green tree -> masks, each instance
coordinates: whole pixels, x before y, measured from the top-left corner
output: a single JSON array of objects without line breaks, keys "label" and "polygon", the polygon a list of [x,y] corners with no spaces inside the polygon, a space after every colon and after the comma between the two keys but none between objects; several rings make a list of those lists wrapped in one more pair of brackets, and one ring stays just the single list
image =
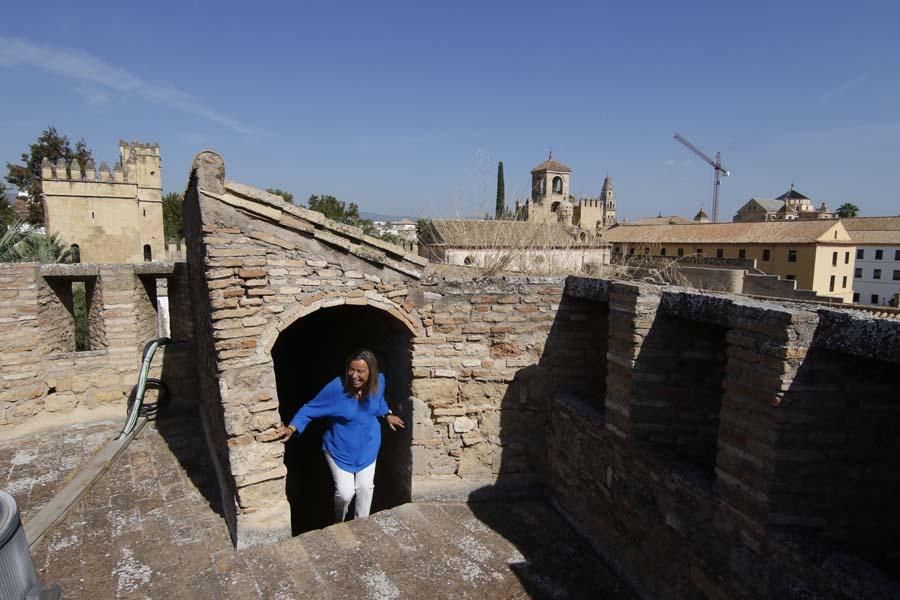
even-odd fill
[{"label": "green tree", "polygon": [[371,235],[378,235],[371,220],[360,218],[358,205],[352,202],[348,203],[339,200],[335,197],[330,195],[311,195],[307,203],[310,209],[324,214],[327,218],[362,229],[364,234]]},{"label": "green tree", "polygon": [[293,203],[294,196],[292,193],[282,190],[278,188],[266,188],[266,191],[272,194],[280,196],[288,203]]},{"label": "green tree", "polygon": [[859,212],[859,207],[851,203],[843,203],[836,211],[837,215],[842,218],[851,218],[857,216]]},{"label": "green tree", "polygon": [[39,135],[35,143],[29,145],[29,151],[21,154],[22,165],[18,165],[7,162],[7,182],[28,194],[29,202],[29,210],[28,221],[33,224],[42,224],[44,220],[43,208],[41,200],[42,187],[41,180],[41,164],[45,157],[55,164],[61,157],[67,164],[74,159],[78,159],[83,171],[75,177],[80,177],[84,175],[84,166],[88,160],[92,160],[92,153],[83,139],[78,140],[73,151],[68,136],[60,135],[54,127],[50,126]]},{"label": "green tree", "polygon": [[495,219],[500,220],[506,218],[507,212],[505,198],[505,187],[503,163],[501,160],[498,164],[497,179],[497,188],[495,214]]},{"label": "green tree", "polygon": [[17,216],[15,212],[14,208],[9,199],[6,195],[4,186],[0,183],[0,233],[4,232],[9,226],[17,220]]},{"label": "green tree", "polygon": [[70,246],[61,240],[57,232],[49,235],[30,230],[20,221],[16,221],[8,226],[0,237],[0,262],[29,262],[52,263],[69,262],[72,257],[72,251]]},{"label": "green tree", "polygon": [[418,240],[422,241],[423,240],[427,241],[430,239],[431,231],[431,221],[427,219],[418,219],[416,223],[416,228],[417,236]]},{"label": "green tree", "polygon": [[183,204],[183,194],[179,193],[168,193],[163,196],[163,215],[164,235],[165,241],[180,241],[183,237],[183,220],[182,216]]}]

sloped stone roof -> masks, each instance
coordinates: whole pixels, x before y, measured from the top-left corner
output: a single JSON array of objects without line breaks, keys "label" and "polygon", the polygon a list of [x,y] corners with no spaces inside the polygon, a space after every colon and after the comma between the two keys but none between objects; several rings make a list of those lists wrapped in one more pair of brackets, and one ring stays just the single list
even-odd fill
[{"label": "sloped stone roof", "polygon": [[[787,221],[720,223],[648,226],[621,224],[610,228],[604,235],[605,240],[614,243],[751,243],[804,244],[823,242],[845,244],[852,243],[850,236],[843,226],[834,220],[817,220],[799,221]],[[832,232],[832,228],[837,228],[837,239]]]},{"label": "sloped stone roof", "polygon": [[364,234],[361,229],[326,218],[322,213],[286,202],[282,197],[242,183],[225,180],[224,162],[218,154],[209,151],[198,154],[194,161],[193,168],[197,173],[196,181],[199,192],[208,197],[213,198],[260,219],[275,223],[285,228],[306,233],[323,243],[354,255],[376,265],[386,267],[416,278],[422,278],[422,268],[428,264],[428,259],[408,252],[400,247],[380,239]]}]

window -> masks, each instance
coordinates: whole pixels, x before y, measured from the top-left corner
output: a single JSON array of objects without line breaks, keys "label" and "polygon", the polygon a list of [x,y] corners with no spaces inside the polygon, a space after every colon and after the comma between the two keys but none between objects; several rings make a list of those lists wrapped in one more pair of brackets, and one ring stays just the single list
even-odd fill
[{"label": "window", "polygon": [[847,287],[847,276],[843,276],[842,279],[842,289],[846,289]]},{"label": "window", "polygon": [[863,269],[859,267],[856,267],[854,271],[854,278],[862,278],[863,274]]},{"label": "window", "polygon": [[882,260],[883,258],[883,250],[879,249],[875,251],[875,260]]},{"label": "window", "polygon": [[873,272],[873,279],[881,279],[881,269],[874,269]]},{"label": "window", "polygon": [[900,250],[895,250],[894,260],[899,261],[900,261]]},{"label": "window", "polygon": [[873,294],[872,296],[871,294],[870,303],[872,304],[876,304],[876,306],[879,302],[879,295],[877,294]]},{"label": "window", "polygon": [[146,217],[146,209],[142,209],[144,210],[142,212],[144,217]]},{"label": "window", "polygon": [[563,194],[563,182],[561,177],[557,176],[552,180],[553,194]]},{"label": "window", "polygon": [[855,303],[859,302],[860,298],[860,293],[856,292],[854,294],[853,292],[853,297],[852,301]]},{"label": "window", "polygon": [[769,249],[765,249],[763,250],[762,259],[764,261],[770,261],[770,251]]},{"label": "window", "polygon": [[850,252],[845,252],[844,261],[845,264],[849,264],[850,256]]},{"label": "window", "polygon": [[145,244],[143,247],[143,260],[146,262],[150,262],[152,259],[152,252],[151,248],[149,244]]},{"label": "window", "polygon": [[796,279],[796,276],[793,274],[788,274],[784,277],[788,280],[790,280],[792,281]]},{"label": "window", "polygon": [[746,250],[744,249],[739,249],[738,253],[738,257],[741,259],[745,259],[746,257]]},{"label": "window", "polygon": [[797,262],[797,250],[793,249],[789,249],[788,252],[788,262]]},{"label": "window", "polygon": [[646,255],[649,255],[650,250],[649,247],[644,247],[643,253]]},{"label": "window", "polygon": [[723,258],[724,256],[724,250],[720,248],[716,250],[716,257],[719,258]]},{"label": "window", "polygon": [[696,248],[695,250],[695,254],[699,255],[697,256],[702,256],[703,252],[703,249],[701,248]]},{"label": "window", "polygon": [[893,270],[893,275],[892,279],[895,281],[900,281],[900,270]]},{"label": "window", "polygon": [[634,255],[635,251],[635,249],[636,248],[632,247],[630,248],[629,249],[629,255]]},{"label": "window", "polygon": [[677,251],[677,255],[680,257],[684,256],[684,249],[682,248],[678,248]]},{"label": "window", "polygon": [[829,284],[829,291],[833,293],[835,286],[835,276],[831,274]]},{"label": "window", "polygon": [[837,266],[838,260],[838,252],[833,252],[832,262],[832,266]]},{"label": "window", "polygon": [[666,248],[661,248],[660,251],[660,256],[666,256]]},{"label": "window", "polygon": [[475,258],[471,255],[469,255],[464,258],[464,265],[469,266],[474,265],[475,263]]},{"label": "window", "polygon": [[864,259],[864,249],[860,248],[859,247],[856,251],[856,259],[859,260]]}]

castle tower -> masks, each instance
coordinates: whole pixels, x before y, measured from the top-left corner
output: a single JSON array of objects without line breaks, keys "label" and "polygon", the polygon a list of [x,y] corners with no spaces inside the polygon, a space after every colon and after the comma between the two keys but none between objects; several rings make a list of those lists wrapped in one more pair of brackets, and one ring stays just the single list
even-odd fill
[{"label": "castle tower", "polygon": [[615,225],[617,221],[616,214],[616,206],[615,193],[611,182],[611,178],[607,175],[604,180],[603,186],[601,191],[600,200],[603,206],[603,225],[607,227]]},{"label": "castle tower", "polygon": [[558,220],[556,213],[560,203],[565,200],[569,200],[570,193],[569,182],[571,174],[571,169],[565,165],[552,159],[552,151],[548,159],[531,170],[532,180],[532,194],[527,206],[529,221],[546,222],[554,222]]},{"label": "castle tower", "polygon": [[42,163],[41,172],[47,229],[58,234],[66,243],[78,245],[82,262],[109,263],[131,263],[165,260],[165,244],[163,226],[161,164],[158,144],[149,144],[120,142],[118,159],[111,168],[104,160],[96,172],[93,160],[81,165],[74,161],[68,165],[61,158],[55,165],[46,160]]},{"label": "castle tower", "polygon": [[[140,237],[143,259],[163,260],[165,243],[163,228],[161,160],[159,144],[119,141],[120,164],[125,171],[128,181],[137,185],[138,214]],[[161,247],[162,251],[156,250]]]}]

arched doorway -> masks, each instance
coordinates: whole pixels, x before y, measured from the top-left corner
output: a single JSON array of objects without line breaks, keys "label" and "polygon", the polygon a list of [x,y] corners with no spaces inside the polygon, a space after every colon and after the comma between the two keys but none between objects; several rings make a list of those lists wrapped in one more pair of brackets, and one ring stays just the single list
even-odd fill
[{"label": "arched doorway", "polygon": [[[341,305],[319,309],[296,321],[280,333],[272,349],[281,416],[285,423],[329,381],[342,374],[346,357],[357,348],[367,348],[375,352],[385,379],[388,405],[407,422],[407,430],[392,431],[382,422],[382,444],[376,469],[373,512],[410,501],[411,486],[411,429],[408,400],[411,382],[411,332],[405,324],[387,312],[368,305]],[[291,440],[286,446],[285,461],[288,470],[286,492],[291,508],[292,531],[294,535],[331,524],[333,519],[332,482],[321,448],[326,423],[319,421],[311,424],[300,438]]]}]

